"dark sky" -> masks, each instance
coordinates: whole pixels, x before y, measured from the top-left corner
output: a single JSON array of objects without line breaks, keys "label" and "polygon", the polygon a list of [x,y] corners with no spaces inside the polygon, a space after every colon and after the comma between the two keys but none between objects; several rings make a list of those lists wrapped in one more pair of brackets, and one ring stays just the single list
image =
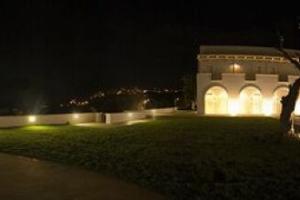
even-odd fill
[{"label": "dark sky", "polygon": [[128,1],[124,0],[114,1],[88,0],[74,1],[33,1],[12,0],[0,2],[1,9],[0,20],[1,29],[0,36],[0,65],[1,69],[0,80],[0,88],[3,102],[12,98],[24,98],[33,94],[45,99],[50,99],[59,101],[67,97],[86,94],[98,88],[118,87],[123,86],[158,87],[178,87],[182,76],[187,73],[193,73],[196,69],[196,55],[200,44],[228,44],[277,46],[276,27],[280,27],[286,37],[286,47],[298,47],[296,36],[296,19],[297,13],[287,14],[268,6],[261,6],[245,7],[244,2],[234,6],[222,4],[216,2],[212,5],[204,5],[202,1],[178,1],[174,0],[148,1]]}]

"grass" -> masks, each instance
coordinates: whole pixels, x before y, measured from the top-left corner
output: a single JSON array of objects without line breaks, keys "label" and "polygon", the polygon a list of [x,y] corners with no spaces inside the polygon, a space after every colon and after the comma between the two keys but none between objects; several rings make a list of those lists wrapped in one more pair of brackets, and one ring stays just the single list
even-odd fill
[{"label": "grass", "polygon": [[163,194],[173,199],[300,199],[300,141],[287,140],[279,141],[279,125],[277,120],[270,118],[239,118],[183,116],[178,115],[173,117],[163,117],[153,121],[126,126],[81,127],[75,126],[38,126],[13,129],[0,129],[0,151],[15,154],[29,156],[68,164],[81,166],[126,180],[131,181]]}]

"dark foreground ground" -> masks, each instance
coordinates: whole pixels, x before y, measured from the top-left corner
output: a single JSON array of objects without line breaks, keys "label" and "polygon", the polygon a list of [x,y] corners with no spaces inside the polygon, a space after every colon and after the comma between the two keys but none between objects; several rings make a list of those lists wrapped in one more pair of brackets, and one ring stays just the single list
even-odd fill
[{"label": "dark foreground ground", "polygon": [[59,162],[64,164],[81,166],[98,172],[102,174],[115,177],[138,184],[150,190],[158,192],[172,199],[287,199],[300,199],[300,142],[295,140],[280,140],[278,131],[279,125],[277,120],[270,118],[243,118],[201,117],[176,115],[176,116],[159,118],[154,121],[130,125],[84,127],[72,126],[38,126],[14,129],[0,130],[0,152],[22,155]]},{"label": "dark foreground ground", "polygon": [[132,184],[119,180],[113,178],[100,175],[100,174],[75,167],[58,164],[46,161],[42,161],[25,157],[16,156],[5,154],[0,154],[0,199],[3,200],[103,200],[161,200],[164,198],[159,195]]}]

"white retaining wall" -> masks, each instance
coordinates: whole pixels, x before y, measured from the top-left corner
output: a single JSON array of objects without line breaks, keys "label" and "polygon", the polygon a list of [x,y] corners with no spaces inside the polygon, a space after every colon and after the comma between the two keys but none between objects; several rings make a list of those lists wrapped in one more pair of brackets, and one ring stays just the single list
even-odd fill
[{"label": "white retaining wall", "polygon": [[[20,116],[0,116],[0,128],[18,127],[22,126],[33,125],[55,125],[68,124],[68,123],[72,124],[85,123],[98,122],[102,122],[102,113],[75,113],[73,114],[56,114],[42,115]],[[128,112],[116,113],[105,113],[105,123],[109,124],[120,123],[128,122],[128,121],[144,119],[150,116],[156,116],[171,115],[177,109],[173,108],[162,108],[158,109],[153,109],[149,110]]]},{"label": "white retaining wall", "polygon": [[143,111],[148,115],[163,116],[168,115],[172,115],[176,110],[176,108],[174,107],[170,107],[172,108],[161,108],[157,109],[145,110]]},{"label": "white retaining wall", "polygon": [[96,122],[96,119],[99,118],[100,113],[79,113],[77,114],[58,114],[42,115],[20,116],[1,116],[0,119],[0,127],[4,128],[7,127],[16,127],[30,125],[38,124],[49,125],[53,124],[54,125],[65,124],[69,123],[72,124],[83,123]]},{"label": "white retaining wall", "polygon": [[145,113],[143,112],[124,112],[120,113],[106,113],[105,115],[106,123],[109,124],[117,123],[121,123],[133,120],[145,119],[147,117]]},{"label": "white retaining wall", "polygon": [[170,115],[177,110],[174,108],[160,108],[158,109],[145,110],[136,112],[131,112],[113,113],[106,113],[105,115],[106,123],[109,124],[118,123],[122,123],[127,122],[133,120],[138,120],[147,118],[149,116],[159,116]]}]

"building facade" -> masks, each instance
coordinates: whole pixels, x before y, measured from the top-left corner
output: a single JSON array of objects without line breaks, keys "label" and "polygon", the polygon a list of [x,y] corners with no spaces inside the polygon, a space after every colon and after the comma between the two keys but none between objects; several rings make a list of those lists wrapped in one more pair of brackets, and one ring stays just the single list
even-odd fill
[{"label": "building facade", "polygon": [[[200,46],[200,52],[197,57],[198,61],[197,86],[197,111],[199,115],[229,115],[233,116],[242,115],[258,115],[275,116],[280,114],[281,110],[281,98],[288,93],[288,86],[300,76],[300,72],[294,65],[284,58],[281,52],[275,48],[236,46]],[[286,50],[295,60],[300,56],[300,50]],[[298,101],[296,107],[295,113],[300,115],[300,101]]]}]

